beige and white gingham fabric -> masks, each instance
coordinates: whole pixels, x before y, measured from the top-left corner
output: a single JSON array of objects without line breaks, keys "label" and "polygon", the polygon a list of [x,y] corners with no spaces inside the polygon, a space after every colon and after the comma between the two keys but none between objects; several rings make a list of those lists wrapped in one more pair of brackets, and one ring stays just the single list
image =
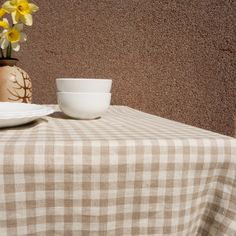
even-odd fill
[{"label": "beige and white gingham fabric", "polygon": [[216,236],[227,235],[236,236],[236,139],[228,137],[140,112],[130,108],[121,106],[112,106],[102,119],[87,121],[69,119],[58,112],[53,115],[24,126],[0,130],[0,236],[9,236],[38,235],[46,236],[63,235],[67,236],[92,235],[175,235],[183,236],[208,235]]}]

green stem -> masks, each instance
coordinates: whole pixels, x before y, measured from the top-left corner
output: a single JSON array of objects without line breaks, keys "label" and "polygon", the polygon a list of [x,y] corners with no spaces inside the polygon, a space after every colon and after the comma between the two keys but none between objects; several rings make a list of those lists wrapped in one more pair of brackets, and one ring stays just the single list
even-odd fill
[{"label": "green stem", "polygon": [[3,49],[1,48],[0,48],[1,58],[5,58],[4,57]]},{"label": "green stem", "polygon": [[12,47],[10,42],[7,48],[7,57],[6,55],[7,58],[11,58],[12,51]]}]

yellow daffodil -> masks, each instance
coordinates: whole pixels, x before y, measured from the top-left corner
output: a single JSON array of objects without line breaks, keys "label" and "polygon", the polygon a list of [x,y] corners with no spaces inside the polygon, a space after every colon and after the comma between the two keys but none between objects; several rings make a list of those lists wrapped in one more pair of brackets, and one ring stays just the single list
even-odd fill
[{"label": "yellow daffodil", "polygon": [[38,8],[35,4],[27,2],[29,1],[27,0],[9,0],[11,1],[7,1],[2,5],[2,9],[11,14],[13,21],[14,24],[19,23],[17,22],[21,21],[26,25],[31,26],[33,22],[32,15],[31,15],[32,13],[37,11],[38,9]]},{"label": "yellow daffodil", "polygon": [[[11,45],[13,50],[15,51],[19,51],[20,49],[20,44],[18,43],[26,41],[26,34],[20,31],[24,30],[23,29],[23,24],[17,24],[12,27],[13,28],[8,28],[4,29],[2,33],[0,35],[0,46],[2,49],[6,49],[9,45],[10,43]],[[4,20],[7,21],[7,19]],[[7,24],[9,25],[8,22]]]},{"label": "yellow daffodil", "polygon": [[9,24],[7,19],[5,18],[2,19],[4,20],[0,20],[0,28],[8,29],[9,28]]},{"label": "yellow daffodil", "polygon": [[6,12],[4,9],[0,8],[0,18],[4,16]]}]

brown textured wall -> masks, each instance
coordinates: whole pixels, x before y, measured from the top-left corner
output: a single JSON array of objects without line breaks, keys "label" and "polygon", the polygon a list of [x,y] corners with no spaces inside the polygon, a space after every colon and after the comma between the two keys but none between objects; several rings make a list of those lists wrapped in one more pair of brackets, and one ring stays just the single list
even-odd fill
[{"label": "brown textured wall", "polygon": [[184,0],[176,1],[168,0],[164,1],[150,0],[65,0],[61,1],[35,0],[40,7],[40,11],[34,15],[34,26],[28,30],[28,41],[17,56],[21,61],[19,65],[29,73],[33,80],[34,103],[56,103],[55,77],[88,77],[113,78],[113,104],[124,104],[151,113],[189,124],[233,136],[236,98],[236,1],[226,0]]}]

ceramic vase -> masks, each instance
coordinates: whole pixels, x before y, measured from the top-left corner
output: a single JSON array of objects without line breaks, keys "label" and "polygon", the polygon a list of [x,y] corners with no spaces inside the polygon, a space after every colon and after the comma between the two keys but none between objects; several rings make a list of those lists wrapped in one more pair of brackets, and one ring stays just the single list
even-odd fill
[{"label": "ceramic vase", "polygon": [[19,61],[16,59],[0,59],[0,102],[16,102],[31,103],[32,99],[32,84],[28,74],[23,70],[17,66],[16,67],[16,63]]}]

